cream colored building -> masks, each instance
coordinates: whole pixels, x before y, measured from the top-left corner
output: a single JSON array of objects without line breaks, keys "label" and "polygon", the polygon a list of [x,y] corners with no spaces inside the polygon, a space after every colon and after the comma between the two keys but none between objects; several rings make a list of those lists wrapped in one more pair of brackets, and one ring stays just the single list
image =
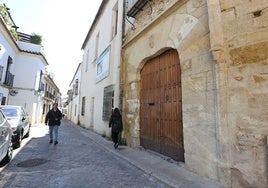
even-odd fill
[{"label": "cream colored building", "polygon": [[100,134],[105,135],[110,135],[110,128],[108,127],[108,123],[111,113],[113,107],[120,107],[120,94],[119,90],[120,86],[120,68],[121,54],[122,32],[123,0],[113,0],[107,1],[103,0],[99,9],[82,46],[84,52],[83,61],[81,67],[81,85],[79,117],[79,122],[81,126],[91,129]]},{"label": "cream colored building", "polygon": [[[267,145],[268,125],[268,0],[247,1],[239,0],[234,1],[226,0],[174,0],[132,1],[128,0],[127,10],[126,31],[122,50],[121,75],[123,95],[124,134],[128,145],[135,147],[141,145],[185,162],[185,168],[203,176],[219,181],[227,187],[267,187],[268,159]],[[176,151],[175,155],[170,151]]]},{"label": "cream colored building", "polygon": [[60,109],[62,105],[61,100],[61,94],[59,89],[55,82],[54,83],[53,73],[49,73],[45,72],[42,76],[41,81],[43,88],[41,92],[40,93],[40,98],[38,106],[39,106],[39,112],[38,110],[39,116],[40,118],[41,116],[41,121],[38,122],[45,122],[45,117],[49,110],[52,109],[53,105],[53,103],[57,102]]}]

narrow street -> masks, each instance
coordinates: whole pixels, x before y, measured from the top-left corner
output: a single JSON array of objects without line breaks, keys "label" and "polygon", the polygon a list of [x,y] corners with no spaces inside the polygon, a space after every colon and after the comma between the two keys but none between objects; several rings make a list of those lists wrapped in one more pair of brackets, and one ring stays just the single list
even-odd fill
[{"label": "narrow street", "polygon": [[[33,125],[31,128],[30,138],[23,139],[23,143],[21,148],[14,150],[14,155],[12,161],[7,165],[0,169],[0,188],[15,187],[23,187],[32,188],[36,187],[43,188],[68,188],[77,187],[81,188],[86,187],[167,187],[137,168],[126,161],[121,159],[108,150],[107,150],[82,133],[81,129],[72,124],[68,120],[63,120],[62,124],[59,130],[59,144],[55,146],[49,144],[48,127],[43,124]],[[118,148],[122,150],[123,148]]]}]

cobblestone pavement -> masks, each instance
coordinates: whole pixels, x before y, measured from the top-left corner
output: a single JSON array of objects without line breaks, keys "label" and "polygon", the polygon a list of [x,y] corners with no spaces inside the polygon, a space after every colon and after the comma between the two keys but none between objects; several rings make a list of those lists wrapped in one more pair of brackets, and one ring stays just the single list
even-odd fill
[{"label": "cobblestone pavement", "polygon": [[48,127],[43,124],[33,125],[31,129],[30,137],[23,140],[23,144],[21,148],[14,150],[14,155],[12,161],[7,165],[0,169],[0,187],[7,188],[25,187],[30,188],[83,188],[92,187],[96,188],[101,187],[144,187],[148,188],[153,187],[159,188],[164,187],[170,187],[162,183],[155,178],[149,175],[132,164],[116,155],[112,152],[101,146],[86,135],[82,133],[81,128],[64,119],[59,130],[59,144],[55,146],[49,144]]}]

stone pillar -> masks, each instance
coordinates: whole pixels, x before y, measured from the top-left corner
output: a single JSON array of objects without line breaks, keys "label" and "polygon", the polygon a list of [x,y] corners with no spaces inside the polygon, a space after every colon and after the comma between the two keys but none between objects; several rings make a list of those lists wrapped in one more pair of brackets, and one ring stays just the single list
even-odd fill
[{"label": "stone pillar", "polygon": [[208,13],[209,17],[210,41],[211,47],[211,51],[215,64],[213,72],[214,76],[214,82],[216,85],[215,97],[216,105],[216,112],[215,116],[216,122],[215,128],[217,144],[217,148],[218,166],[218,180],[223,184],[229,187],[231,186],[231,158],[230,160],[231,144],[232,140],[229,133],[228,119],[227,102],[227,68],[226,64],[223,32],[222,23],[220,4],[219,0],[207,0]]}]

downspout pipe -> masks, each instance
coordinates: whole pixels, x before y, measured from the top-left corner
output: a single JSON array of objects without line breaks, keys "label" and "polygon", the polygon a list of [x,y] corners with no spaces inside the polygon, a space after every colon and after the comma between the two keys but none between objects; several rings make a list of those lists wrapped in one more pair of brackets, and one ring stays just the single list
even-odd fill
[{"label": "downspout pipe", "polygon": [[126,0],[122,0],[118,2],[122,3],[122,8],[123,6],[122,10],[121,29],[122,29],[120,33],[121,35],[120,40],[121,38],[120,45],[120,54],[119,71],[118,69],[119,73],[118,77],[119,89],[119,97],[118,95],[119,99],[118,98],[119,102],[119,109],[124,110],[122,109],[123,107],[123,100],[122,95],[123,97],[122,80],[122,46],[125,34],[125,25],[126,9]]}]

